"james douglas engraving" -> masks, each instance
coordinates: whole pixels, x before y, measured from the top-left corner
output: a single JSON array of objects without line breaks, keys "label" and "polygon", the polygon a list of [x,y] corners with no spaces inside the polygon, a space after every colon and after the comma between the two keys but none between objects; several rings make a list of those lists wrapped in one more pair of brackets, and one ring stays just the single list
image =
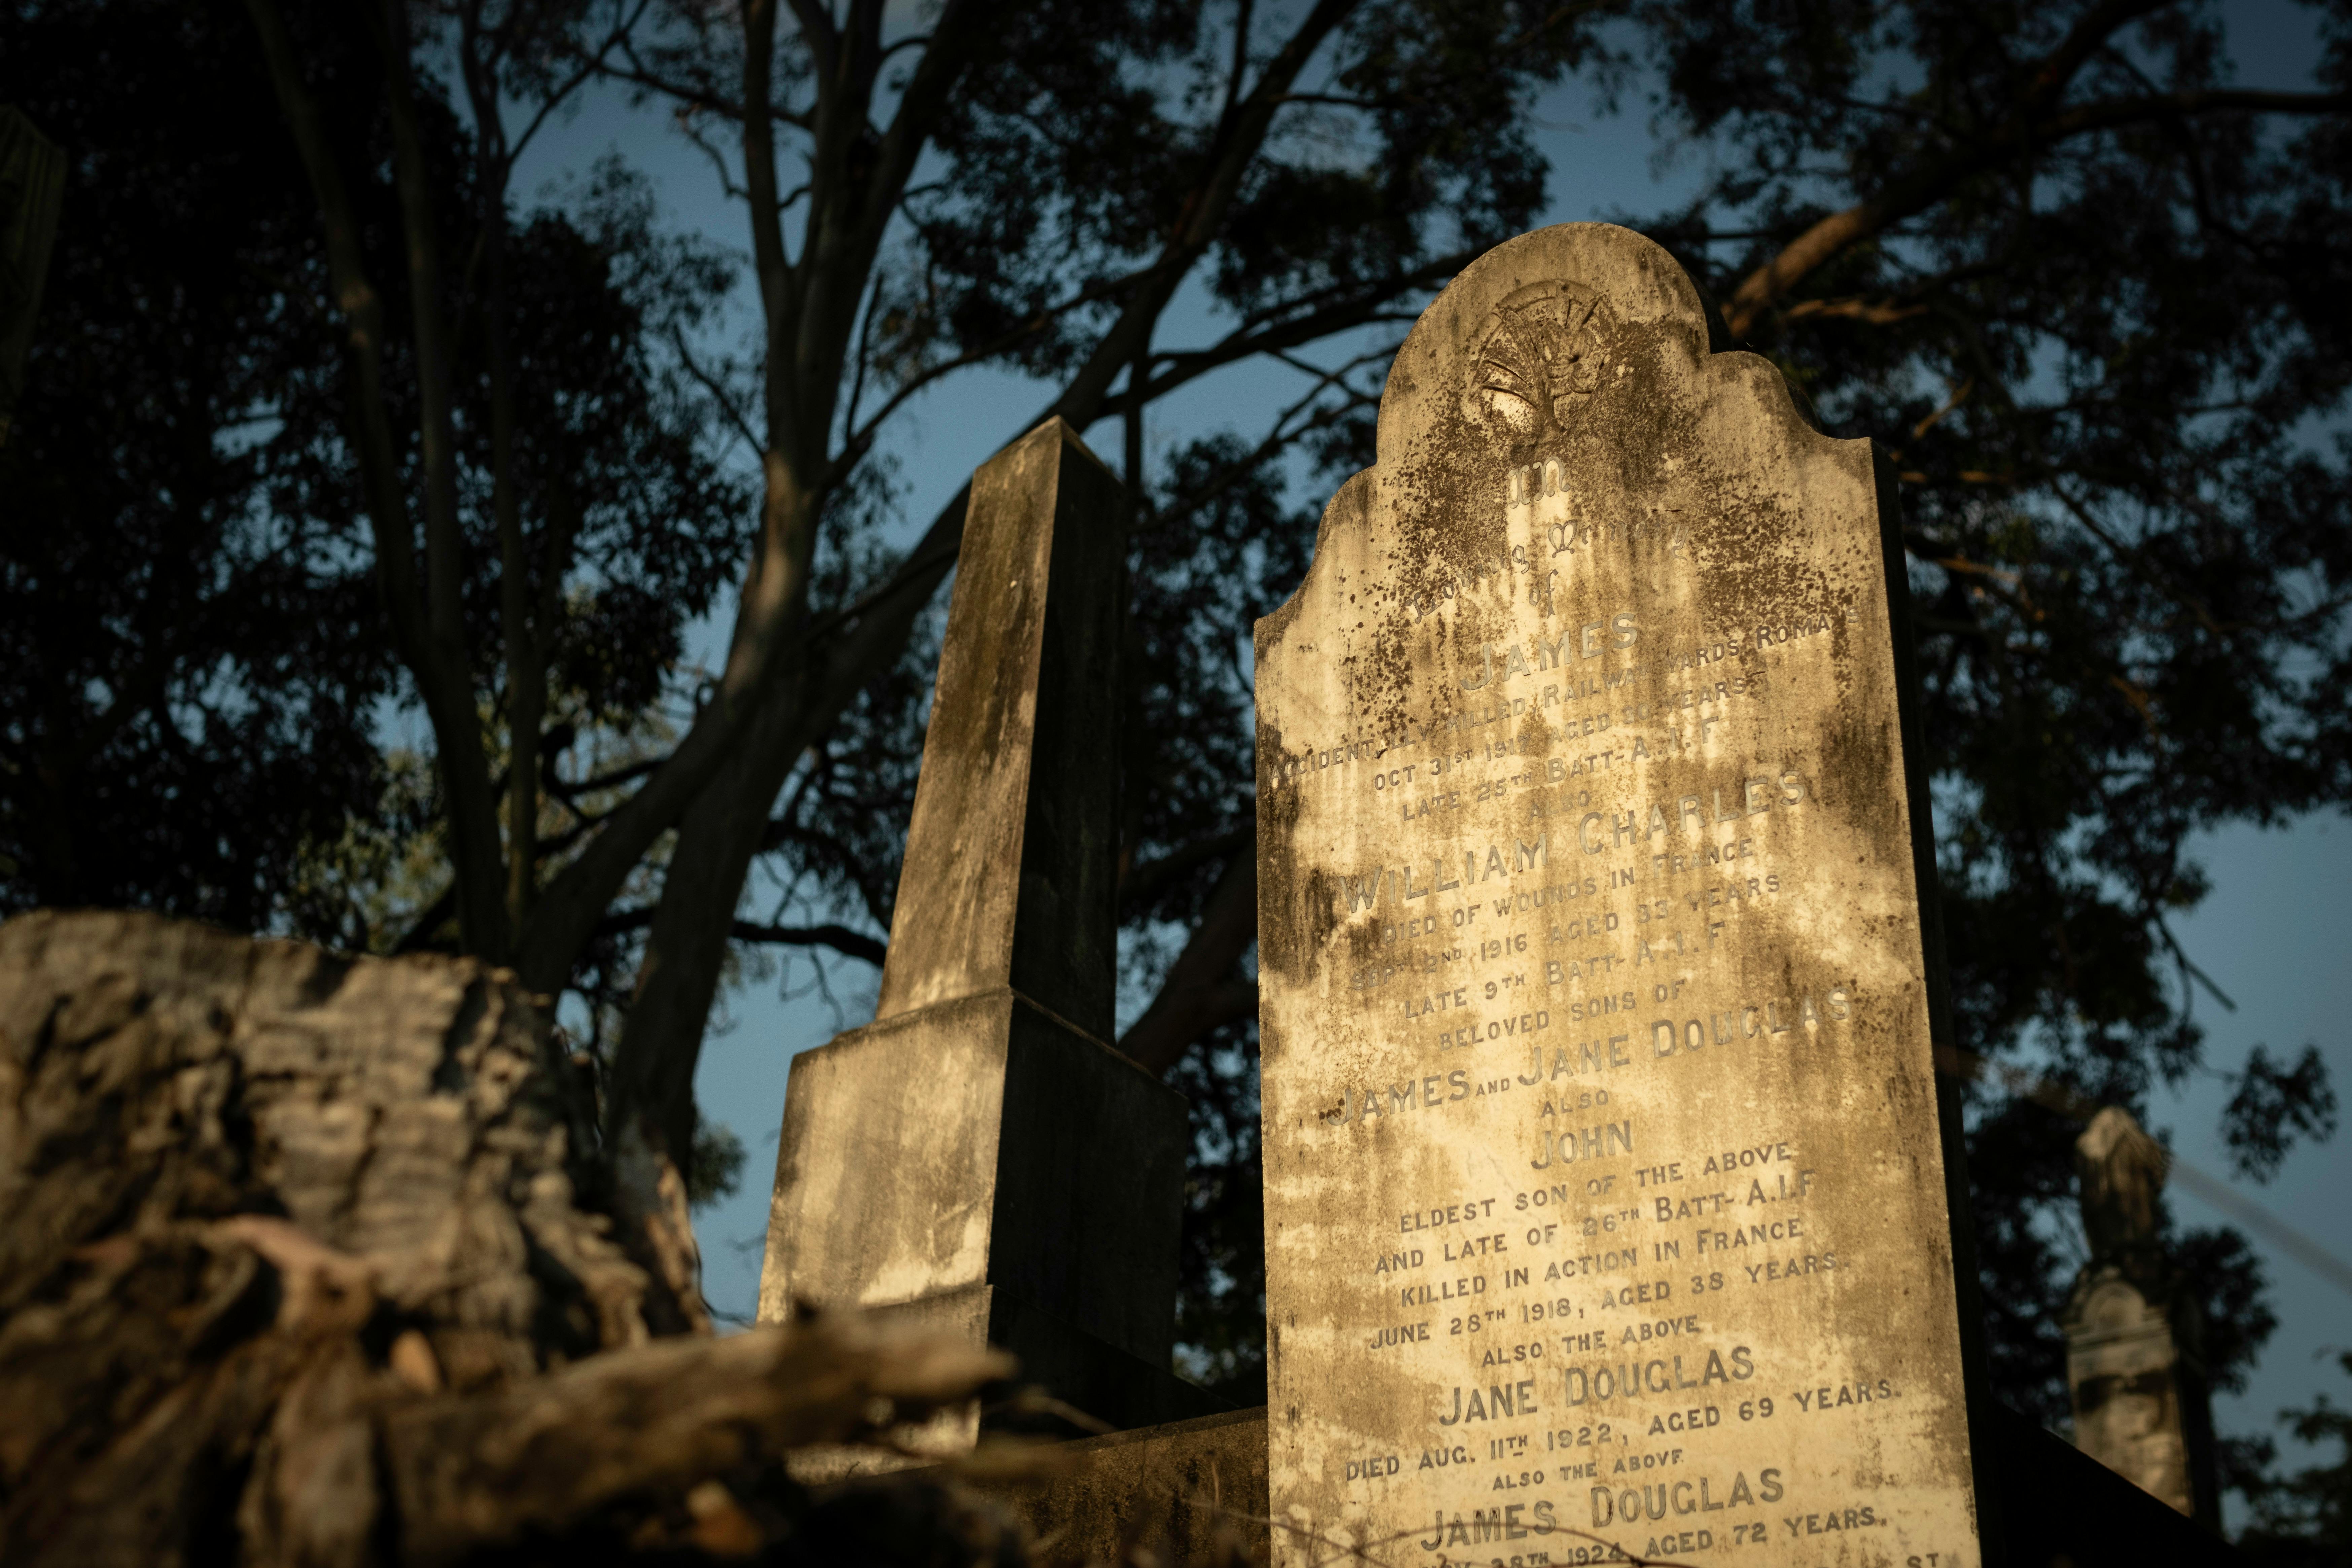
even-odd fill
[{"label": "james douglas engraving", "polygon": [[1633,1553],[1704,1561],[1976,1563],[1979,1557],[1889,590],[1871,451],[1814,432],[1765,360],[1708,352],[1699,300],[1666,254],[1627,230],[1573,225],[1512,240],[1466,270],[1423,316],[1392,370],[1380,416],[1380,462],[1331,501],[1307,584],[1257,630],[1262,976],[1275,1552],[1296,1568],[1352,1545],[1388,1563],[1564,1564]]}]

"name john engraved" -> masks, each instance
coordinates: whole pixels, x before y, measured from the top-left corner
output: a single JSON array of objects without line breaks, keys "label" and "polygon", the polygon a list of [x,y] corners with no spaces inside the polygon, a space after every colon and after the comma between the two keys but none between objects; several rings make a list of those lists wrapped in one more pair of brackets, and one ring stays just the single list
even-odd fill
[{"label": "name john engraved", "polygon": [[1625,1559],[1977,1563],[1978,1545],[1885,561],[1871,454],[1807,426],[1768,363],[1708,352],[1696,292],[1665,254],[1626,230],[1572,225],[1515,239],[1466,270],[1422,320],[1397,360],[1380,414],[1379,463],[1333,500],[1306,584],[1257,629],[1261,976],[1275,1553],[1289,1568],[1359,1552],[1379,1563],[1543,1565]]}]

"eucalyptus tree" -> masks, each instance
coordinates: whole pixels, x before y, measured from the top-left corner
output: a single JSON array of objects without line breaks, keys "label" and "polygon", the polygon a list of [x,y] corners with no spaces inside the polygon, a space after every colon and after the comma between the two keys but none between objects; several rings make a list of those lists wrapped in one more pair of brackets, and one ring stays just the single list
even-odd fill
[{"label": "eucalyptus tree", "polygon": [[[362,581],[348,572],[304,570],[333,544],[310,530],[272,530],[263,498],[280,449],[253,439],[247,416],[276,388],[302,384],[315,364],[268,280],[299,270],[308,232],[299,167],[268,153],[282,140],[248,44],[158,7],[0,12],[0,100],[31,116],[67,153],[67,210],[24,370],[25,395],[0,455],[0,909],[148,903],[247,929],[268,924],[298,879],[304,840],[340,832],[346,812],[369,808],[374,752],[360,719],[388,686]],[[191,146],[179,126],[208,115],[213,138]],[[223,243],[188,247],[187,237],[215,225]],[[274,689],[268,704],[246,699],[259,685]],[[123,112],[136,92],[151,112]]]},{"label": "eucalyptus tree", "polygon": [[[1942,910],[1963,1042],[1975,1052],[2020,1054],[2093,1099],[2144,1109],[2150,1090],[2210,1070],[2195,1004],[2232,1005],[2185,952],[2170,923],[2210,886],[2190,847],[2199,831],[2341,804],[2352,791],[2351,668],[2352,508],[2345,437],[2352,321],[2340,302],[2352,271],[2339,237],[2352,227],[2352,16],[2323,9],[2309,87],[2235,83],[2230,50],[2244,13],[2179,0],[1996,8],[1923,0],[1812,9],[1650,6],[1638,13],[1668,93],[1661,127],[1706,148],[1718,172],[1689,207],[1651,226],[1700,265],[1734,337],[1775,357],[1831,430],[1879,439],[1898,466],[1943,843]],[[2070,1198],[2072,1126],[2037,1106],[1978,1094],[1970,1142],[1979,1248],[2000,1381],[2011,1398],[2053,1415],[2064,1408],[2057,1313],[2070,1266],[2050,1219]],[[2333,1131],[2336,1100],[2316,1051],[2252,1049],[2220,1128],[2244,1176],[2266,1177],[2296,1138]],[[2177,1232],[2175,1256],[2205,1305],[2209,1355],[2221,1387],[2236,1385],[2271,1321],[2242,1237]]]},{"label": "eucalyptus tree", "polygon": [[[615,964],[634,963],[607,1079],[607,1125],[625,1194],[638,1214],[674,1220],[695,1130],[692,1069],[732,943],[821,943],[870,956],[879,944],[838,921],[760,924],[738,913],[750,864],[793,835],[774,805],[792,772],[877,681],[887,685],[956,550],[960,502],[899,560],[858,553],[857,523],[872,512],[877,448],[911,396],[972,364],[1015,364],[1053,387],[1005,438],[1050,413],[1089,426],[1259,355],[1287,355],[1396,321],[1469,257],[1531,221],[1542,185],[1527,132],[1534,94],[1591,50],[1588,7],[1328,0],[1293,11],[1202,5],[945,3],[909,20],[878,0],[734,5],[387,0],[354,13],[247,0],[257,41],[316,202],[346,374],[341,412],[385,629],[431,732],[435,816],[447,890],[415,934],[515,965],[533,986],[613,1002]],[[725,165],[747,227],[761,331],[743,375],[702,361],[698,322],[640,323],[704,384],[758,458],[759,496],[746,510],[727,655],[670,736],[593,780],[562,781],[549,764],[573,720],[551,706],[566,605],[587,575],[573,545],[597,496],[580,470],[593,456],[520,345],[525,285],[508,186],[520,148],[585,85],[603,79],[661,98]],[[1363,401],[1359,371],[1318,376],[1315,396],[1206,479],[1205,505]],[[341,87],[381,119],[380,142],[361,151],[335,143],[319,60],[352,50],[362,64]],[[1194,347],[1161,346],[1162,323],[1187,288],[1229,312],[1231,331]],[[370,247],[373,214],[393,215],[397,246]],[[435,140],[444,82],[466,110]],[[1214,836],[1216,858],[1236,852],[1231,820]]]},{"label": "eucalyptus tree", "polygon": [[[383,751],[383,718],[415,690],[391,624],[415,609],[377,568],[368,517],[398,520],[416,452],[403,448],[372,497],[352,438],[352,371],[372,363],[377,416],[415,429],[417,363],[394,331],[372,363],[350,355],[310,180],[279,110],[253,25],[238,7],[172,0],[109,0],[100,5],[0,7],[0,97],[39,116],[68,152],[67,221],[27,367],[27,399],[0,468],[0,907],[135,904],[379,951],[437,941],[446,919],[443,791]],[[574,494],[570,585],[534,580],[532,615],[561,710],[551,733],[579,763],[615,716],[625,729],[651,699],[739,533],[736,494],[706,451],[700,409],[646,350],[656,323],[706,305],[715,279],[652,235],[645,193],[606,169],[557,208],[520,206],[511,216],[508,348],[525,367],[506,471],[524,477],[518,514],[537,530]],[[478,270],[462,280],[448,393],[460,461],[457,622],[475,673],[499,656],[488,470],[493,446]],[[389,145],[377,53],[364,34],[306,16],[299,26],[311,146],[333,169],[369,170]],[[430,82],[412,104],[431,218],[470,256],[478,215],[457,117]],[[399,197],[385,183],[349,178],[342,236],[364,275],[390,279],[375,308],[394,322],[407,310]],[[416,900],[386,888],[385,861],[412,851],[422,867]],[[497,701],[478,742],[505,754]],[[560,795],[581,783],[542,767]],[[468,686],[469,713],[495,688]]]},{"label": "eucalyptus tree", "polygon": [[[1530,222],[1542,191],[1528,126],[1534,94],[1591,49],[1582,8],[1326,0],[1291,14],[1198,5],[1095,4],[1008,6],[948,0],[919,32],[890,36],[879,0],[778,10],[756,0],[736,11],[681,6],[664,27],[625,45],[615,75],[666,100],[740,179],[764,331],[740,424],[759,443],[766,490],[722,682],[667,767],[685,768],[707,735],[727,735],[726,751],[681,817],[614,1066],[614,1138],[682,1157],[691,1137],[693,1069],[753,858],[794,846],[883,900],[894,854],[800,830],[776,803],[793,773],[877,680],[908,699],[920,682],[893,678],[924,608],[950,567],[962,521],[960,498],[889,571],[821,584],[824,550],[852,529],[857,485],[891,419],[922,389],[974,363],[1013,364],[1054,389],[1004,438],[1051,415],[1085,427],[1108,416],[1136,423],[1147,404],[1227,367],[1393,325],[1466,258]],[[610,827],[550,889],[551,903],[581,885],[590,896],[524,941],[524,972],[552,984],[636,845]],[[1369,395],[1341,374],[1202,483],[1203,505]],[[1187,287],[1225,310],[1229,330],[1201,345],[1168,346],[1162,324]],[[1221,791],[1213,856],[1247,860],[1231,790]],[[871,950],[831,921],[823,931],[757,925],[749,934]],[[900,702],[890,749],[902,781],[920,743]],[[855,832],[898,820],[868,800]],[[1190,865],[1204,854],[1188,843],[1161,857]],[[648,805],[644,832],[669,820]]]},{"label": "eucalyptus tree", "polygon": [[[1965,1046],[2030,1061],[2091,1097],[2142,1109],[2154,1088],[2211,1070],[2194,1001],[2219,1001],[2170,929],[2210,884],[2189,851],[2197,831],[2341,803],[2347,794],[2347,611],[2352,528],[2344,463],[2347,312],[2347,38],[2340,8],[2325,17],[2310,88],[2234,83],[2223,9],[2184,0],[2011,6],[1849,0],[1823,6],[1629,5],[1582,58],[1597,95],[1647,106],[1661,152],[1705,173],[1673,211],[1621,215],[1675,250],[1716,302],[1717,344],[1769,355],[1826,430],[1880,440],[1900,471],[1944,850],[1943,907]],[[1248,1397],[1262,1345],[1255,1113],[1247,684],[1234,650],[1302,573],[1318,496],[1371,458],[1366,404],[1393,340],[1368,331],[1312,365],[1312,397],[1276,433],[1205,432],[1139,472],[1131,548],[1136,683],[1121,759],[1129,815],[1129,1050],[1192,1095],[1199,1134],[1182,1321],[1199,1366]],[[2011,1400],[2055,1418],[2065,1400],[2058,1333],[2074,1129],[2044,1110],[1977,1092],[1972,1115],[1978,1235],[2001,1388]],[[981,197],[1044,184],[1056,147],[1100,170],[1125,147],[1108,124],[1079,139],[1024,116],[1018,75],[982,136],[951,142],[941,182],[974,216],[922,229],[924,277],[961,352],[978,352],[1049,298],[1025,279],[1082,250],[1058,208],[1014,202],[992,224]],[[922,691],[918,658],[816,753],[770,828],[785,876],[887,928],[892,843],[912,790],[908,707]],[[2335,1097],[2315,1051],[2251,1052],[2221,1127],[2247,1176],[2267,1174],[2294,1140],[2333,1131]],[[2256,1261],[2232,1231],[2179,1232],[2175,1254],[2205,1306],[2216,1376],[2231,1387],[2269,1327]],[[1221,274],[1238,319],[1307,247],[1273,219]],[[1315,99],[1373,124],[1425,111],[1436,95],[1344,75]],[[1157,349],[1143,387],[1181,374],[1186,350]],[[1362,250],[1339,248],[1318,265],[1364,266]],[[1125,193],[1125,173],[1084,188]]]}]

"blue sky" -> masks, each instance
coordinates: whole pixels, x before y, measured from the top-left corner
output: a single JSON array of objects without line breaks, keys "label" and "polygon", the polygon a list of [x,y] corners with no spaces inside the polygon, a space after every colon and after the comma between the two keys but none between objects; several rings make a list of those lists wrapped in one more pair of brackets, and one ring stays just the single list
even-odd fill
[{"label": "blue sky", "polygon": [[[2270,831],[2233,826],[2202,839],[2198,851],[2215,877],[2213,896],[2176,925],[2189,955],[2240,1005],[2233,1015],[2200,996],[2213,1067],[2233,1068],[2258,1041],[2288,1057],[2316,1042],[2339,1085],[2352,1090],[2352,971],[2335,900],[2352,881],[2352,819],[2327,814]],[[723,1031],[708,1042],[697,1087],[706,1114],[734,1127],[751,1151],[741,1191],[699,1217],[708,1294],[723,1311],[747,1315],[755,1299],[765,1207],[790,1058],[870,1015],[874,983],[861,964],[842,963],[832,993],[838,1007],[817,996],[783,1000],[772,984],[743,986],[725,998]],[[724,200],[708,160],[670,131],[657,113],[637,112],[613,94],[591,98],[577,115],[549,126],[525,162],[516,188],[525,199],[610,150],[654,177],[667,222],[749,251],[741,210]],[[1008,375],[981,371],[947,383],[913,401],[886,440],[903,467],[907,526],[919,531],[968,473],[1049,399],[1051,389]],[[1693,172],[1653,170],[1653,143],[1641,116],[1601,118],[1573,88],[1547,100],[1539,110],[1553,172],[1546,222],[1661,208]],[[2341,1402],[2352,1386],[2316,1359],[2324,1347],[2352,1345],[2352,1297],[2260,1241],[2280,1323],[2247,1392],[2221,1399],[2217,1415],[2225,1432],[2273,1431],[2273,1414],[2325,1388]],[[2352,1138],[2295,1151],[2271,1186],[2245,1191],[2342,1258],[2352,1255]],[[1252,431],[1303,384],[1281,367],[1251,367],[1205,381],[1153,410],[1146,440],[1152,444],[1223,426]],[[2285,4],[2241,2],[2228,8],[2240,79],[2250,86],[2307,86],[2313,29],[2307,14]],[[2229,1167],[2213,1134],[2226,1090],[2216,1076],[2158,1100],[2151,1121],[2185,1158],[2219,1175]],[[2192,1226],[2225,1218],[2176,1188],[2177,1212]],[[1179,309],[1169,339],[1212,330],[1199,311]],[[1116,461],[1120,436],[1110,424],[1087,434],[1098,451]],[[724,634],[706,626],[702,637],[714,647]]]}]

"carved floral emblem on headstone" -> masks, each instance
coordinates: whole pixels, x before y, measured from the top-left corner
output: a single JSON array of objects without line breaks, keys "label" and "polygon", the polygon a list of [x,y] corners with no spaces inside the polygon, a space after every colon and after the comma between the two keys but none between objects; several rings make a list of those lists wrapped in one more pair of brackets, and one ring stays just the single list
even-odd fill
[{"label": "carved floral emblem on headstone", "polygon": [[1515,446],[1568,427],[1599,387],[1613,334],[1613,321],[1604,298],[1595,290],[1567,279],[1537,282],[1508,295],[1490,314],[1477,343],[1468,397],[1473,413]]}]

